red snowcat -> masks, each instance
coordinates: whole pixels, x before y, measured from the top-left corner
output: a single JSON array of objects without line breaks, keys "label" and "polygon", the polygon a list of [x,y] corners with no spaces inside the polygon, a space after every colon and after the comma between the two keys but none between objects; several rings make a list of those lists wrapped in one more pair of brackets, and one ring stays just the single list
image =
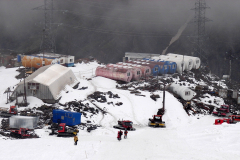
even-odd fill
[{"label": "red snowcat", "polygon": [[124,130],[126,129],[131,131],[135,131],[136,129],[132,127],[132,123],[133,125],[132,121],[126,120],[121,120],[123,121],[119,120],[118,123],[119,124],[112,127],[114,128]]},{"label": "red snowcat", "polygon": [[217,111],[212,112],[212,114],[220,117],[221,116],[227,116],[228,113],[230,113],[229,105],[221,105],[221,107],[217,109]]},{"label": "red snowcat", "polygon": [[30,138],[31,135],[27,132],[30,131],[28,128],[19,128],[21,129],[11,130],[10,136],[16,138]]}]

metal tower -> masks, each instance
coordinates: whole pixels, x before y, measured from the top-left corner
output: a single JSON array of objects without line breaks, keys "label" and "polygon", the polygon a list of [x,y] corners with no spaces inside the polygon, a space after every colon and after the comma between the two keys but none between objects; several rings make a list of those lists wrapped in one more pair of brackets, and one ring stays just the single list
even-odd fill
[{"label": "metal tower", "polygon": [[44,10],[44,26],[43,30],[41,46],[40,45],[40,50],[43,52],[55,52],[55,40],[53,34],[52,26],[53,20],[53,0],[44,0],[44,5],[33,9],[36,10]]},{"label": "metal tower", "polygon": [[206,37],[205,32],[205,23],[212,20],[205,17],[205,13],[206,9],[208,9],[211,7],[207,7],[205,0],[195,0],[195,6],[192,10],[196,11],[195,12],[195,15],[192,21],[193,22],[195,26],[194,31],[194,55],[199,57],[201,58],[205,58],[204,53],[205,53],[204,51],[205,45],[204,41]]}]

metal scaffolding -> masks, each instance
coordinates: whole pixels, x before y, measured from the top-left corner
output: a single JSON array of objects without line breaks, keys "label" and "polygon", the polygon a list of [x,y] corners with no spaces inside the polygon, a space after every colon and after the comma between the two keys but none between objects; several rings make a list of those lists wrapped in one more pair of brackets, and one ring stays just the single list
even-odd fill
[{"label": "metal scaffolding", "polygon": [[205,48],[205,44],[204,42],[206,38],[205,31],[205,23],[212,20],[205,17],[206,8],[207,9],[211,8],[209,7],[207,7],[205,0],[195,0],[195,7],[191,10],[193,10],[195,11],[195,15],[192,21],[193,22],[195,26],[194,31],[194,44],[193,48],[194,52],[194,56],[200,57],[201,59],[205,58],[204,54],[205,54],[204,50]]},{"label": "metal scaffolding", "polygon": [[55,52],[55,38],[54,38],[52,26],[53,22],[53,0],[44,0],[44,5],[33,9],[36,10],[43,10],[44,12],[44,27],[42,33],[42,40],[41,44],[40,49],[43,53],[46,52]]}]

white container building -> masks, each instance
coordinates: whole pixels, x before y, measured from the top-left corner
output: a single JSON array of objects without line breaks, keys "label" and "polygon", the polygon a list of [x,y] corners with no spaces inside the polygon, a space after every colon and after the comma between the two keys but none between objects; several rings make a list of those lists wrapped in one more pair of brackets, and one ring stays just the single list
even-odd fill
[{"label": "white container building", "polygon": [[196,93],[187,87],[186,86],[182,86],[178,84],[173,83],[169,86],[169,90],[181,97],[183,99],[187,101],[191,100],[196,94]]},{"label": "white container building", "polygon": [[[201,61],[200,58],[191,56],[188,56],[184,55],[184,56],[184,60],[185,58],[188,59],[192,59],[193,63],[193,64],[192,68],[195,69],[199,69],[200,65],[201,65]],[[169,56],[183,56],[183,55],[182,55],[171,53],[166,54]]]}]

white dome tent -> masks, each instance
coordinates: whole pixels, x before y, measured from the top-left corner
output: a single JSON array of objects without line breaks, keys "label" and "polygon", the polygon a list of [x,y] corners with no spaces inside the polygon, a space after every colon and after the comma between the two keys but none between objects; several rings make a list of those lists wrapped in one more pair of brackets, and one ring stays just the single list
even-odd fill
[{"label": "white dome tent", "polygon": [[178,95],[183,99],[187,101],[191,100],[196,94],[196,93],[187,87],[186,86],[182,86],[178,84],[173,83],[169,86],[169,90]]},{"label": "white dome tent", "polygon": [[[185,58],[188,59],[192,59],[193,63],[192,69],[193,68],[194,69],[198,69],[200,67],[201,63],[201,62],[200,58],[191,56],[185,56],[184,54],[184,60]],[[182,56],[182,55],[171,53],[166,54],[169,56]]]}]

